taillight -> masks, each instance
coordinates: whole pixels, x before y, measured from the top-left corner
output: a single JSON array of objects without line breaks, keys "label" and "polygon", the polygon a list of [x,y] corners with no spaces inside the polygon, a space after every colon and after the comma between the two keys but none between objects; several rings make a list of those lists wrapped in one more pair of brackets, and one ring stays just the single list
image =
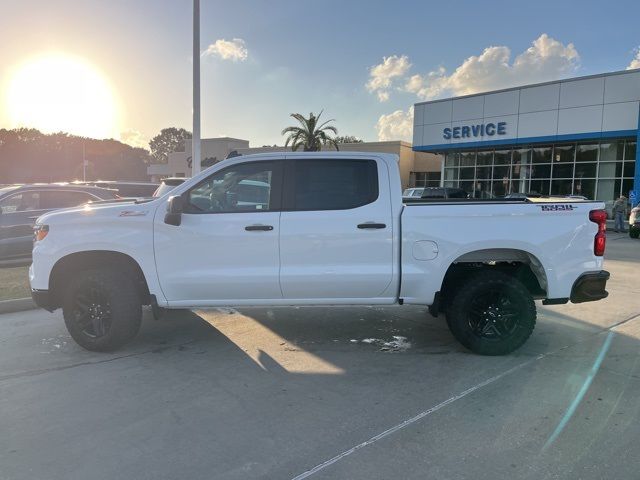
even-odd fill
[{"label": "taillight", "polygon": [[606,243],[606,226],[607,214],[605,210],[592,210],[589,214],[589,218],[591,222],[597,223],[598,227],[598,231],[595,236],[594,241],[594,254],[597,256],[603,256],[605,251]]}]

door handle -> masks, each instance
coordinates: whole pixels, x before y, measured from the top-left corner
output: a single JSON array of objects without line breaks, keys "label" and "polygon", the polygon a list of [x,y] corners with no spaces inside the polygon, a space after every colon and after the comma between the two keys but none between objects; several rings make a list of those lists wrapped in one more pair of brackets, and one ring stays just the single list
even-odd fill
[{"label": "door handle", "polygon": [[250,225],[245,227],[246,232],[247,231],[271,231],[273,230],[273,226],[269,225]]},{"label": "door handle", "polygon": [[368,223],[362,223],[357,225],[357,228],[362,229],[382,229],[386,228],[386,224],[382,223],[366,222]]}]

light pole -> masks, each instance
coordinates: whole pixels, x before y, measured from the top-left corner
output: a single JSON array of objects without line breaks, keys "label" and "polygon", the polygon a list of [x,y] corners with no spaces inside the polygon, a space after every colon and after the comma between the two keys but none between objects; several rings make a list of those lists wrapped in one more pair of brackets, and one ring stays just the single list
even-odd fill
[{"label": "light pole", "polygon": [[201,154],[200,131],[200,37],[200,4],[199,0],[194,0],[193,3],[193,116],[192,139],[192,177],[201,172]]}]

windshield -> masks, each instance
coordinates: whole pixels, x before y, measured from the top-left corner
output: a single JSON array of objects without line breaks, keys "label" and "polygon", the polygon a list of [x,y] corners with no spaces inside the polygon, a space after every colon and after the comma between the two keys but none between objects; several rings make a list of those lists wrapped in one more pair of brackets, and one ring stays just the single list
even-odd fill
[{"label": "windshield", "polygon": [[153,194],[153,197],[160,197],[172,190],[182,182],[173,184],[169,184],[164,182],[163,181]]}]

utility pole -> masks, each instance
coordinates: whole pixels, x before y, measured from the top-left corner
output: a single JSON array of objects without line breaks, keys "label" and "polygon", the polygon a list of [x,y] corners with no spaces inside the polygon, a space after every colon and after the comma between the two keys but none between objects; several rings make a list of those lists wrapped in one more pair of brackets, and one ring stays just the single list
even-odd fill
[{"label": "utility pole", "polygon": [[194,0],[193,3],[193,116],[192,139],[192,177],[201,172],[201,153],[200,130],[200,4],[199,0]]},{"label": "utility pole", "polygon": [[85,140],[83,136],[82,146],[82,150],[83,170],[83,181],[86,182],[86,168],[87,164],[85,150]]}]

